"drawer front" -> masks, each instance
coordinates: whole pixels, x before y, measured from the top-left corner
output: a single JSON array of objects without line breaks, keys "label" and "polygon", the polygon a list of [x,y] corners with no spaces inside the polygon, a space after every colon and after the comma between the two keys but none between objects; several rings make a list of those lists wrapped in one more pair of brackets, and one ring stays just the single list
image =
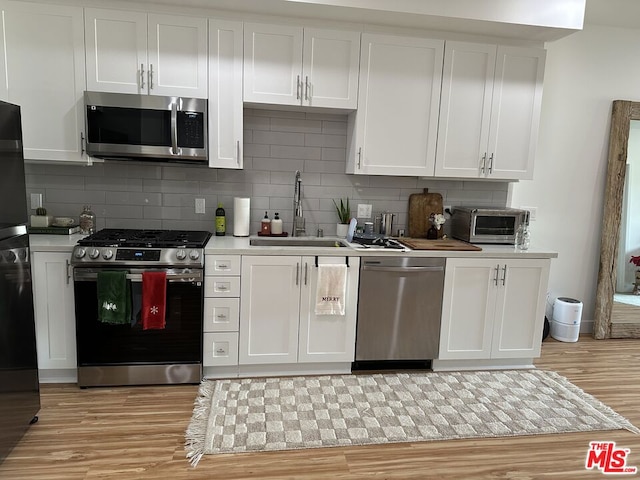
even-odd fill
[{"label": "drawer front", "polygon": [[222,333],[205,333],[203,337],[204,342],[203,351],[203,367],[214,366],[219,366],[238,365],[238,332],[224,332]]},{"label": "drawer front", "polygon": [[239,298],[205,298],[204,303],[204,332],[224,332],[233,331],[237,332],[239,329]]},{"label": "drawer front", "polygon": [[241,255],[205,255],[205,275],[217,276],[236,275],[240,275],[241,267]]},{"label": "drawer front", "polygon": [[240,277],[238,276],[233,277],[217,276],[209,276],[205,278],[205,297],[240,297]]}]

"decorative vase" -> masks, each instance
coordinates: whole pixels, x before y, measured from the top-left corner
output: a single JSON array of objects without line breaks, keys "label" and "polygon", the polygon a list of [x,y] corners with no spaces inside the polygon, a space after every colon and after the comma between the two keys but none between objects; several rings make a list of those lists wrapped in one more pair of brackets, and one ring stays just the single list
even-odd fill
[{"label": "decorative vase", "polygon": [[348,232],[349,224],[347,224],[337,223],[336,228],[336,236],[340,238],[346,238]]},{"label": "decorative vase", "polygon": [[640,270],[636,270],[635,273],[635,279],[633,291],[632,293],[635,295],[640,295]]}]

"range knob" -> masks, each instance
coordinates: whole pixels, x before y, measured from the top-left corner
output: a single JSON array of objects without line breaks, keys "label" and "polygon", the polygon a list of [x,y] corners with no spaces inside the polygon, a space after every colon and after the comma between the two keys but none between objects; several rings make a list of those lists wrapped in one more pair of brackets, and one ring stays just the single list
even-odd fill
[{"label": "range knob", "polygon": [[176,258],[179,260],[184,260],[186,257],[186,251],[183,249],[178,249],[176,253]]},{"label": "range knob", "polygon": [[189,258],[192,260],[196,260],[199,258],[200,254],[198,250],[191,250],[189,253]]},{"label": "range knob", "polygon": [[27,260],[28,255],[27,250],[26,248],[21,248],[18,253],[18,257],[23,261]]},{"label": "range knob", "polygon": [[108,249],[103,252],[103,258],[106,260],[108,260],[112,258],[113,256],[113,251],[110,249]]},{"label": "range knob", "polygon": [[79,259],[83,258],[85,256],[86,252],[87,251],[83,248],[77,248],[74,253],[74,256]]},{"label": "range knob", "polygon": [[100,253],[99,249],[95,248],[92,248],[89,252],[89,258],[93,259],[97,259],[100,255]]},{"label": "range knob", "polygon": [[15,263],[17,258],[15,253],[12,251],[10,250],[6,252],[4,256],[6,261],[9,263]]}]

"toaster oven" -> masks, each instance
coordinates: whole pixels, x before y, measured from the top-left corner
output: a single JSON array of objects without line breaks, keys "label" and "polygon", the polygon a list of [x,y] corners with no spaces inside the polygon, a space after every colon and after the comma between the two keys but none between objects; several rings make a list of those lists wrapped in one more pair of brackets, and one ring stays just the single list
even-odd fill
[{"label": "toaster oven", "polygon": [[455,238],[472,243],[495,244],[515,244],[518,228],[526,222],[527,210],[502,207],[469,207],[463,206],[454,208],[451,220],[451,235]]}]

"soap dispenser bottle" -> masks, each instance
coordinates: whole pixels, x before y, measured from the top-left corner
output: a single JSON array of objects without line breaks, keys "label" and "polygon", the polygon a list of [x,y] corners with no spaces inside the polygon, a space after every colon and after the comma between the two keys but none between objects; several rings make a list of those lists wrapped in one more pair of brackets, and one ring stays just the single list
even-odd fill
[{"label": "soap dispenser bottle", "polygon": [[261,234],[264,235],[270,235],[271,233],[271,221],[268,216],[268,214],[265,210],[265,215],[261,222]]},{"label": "soap dispenser bottle", "polygon": [[279,214],[277,211],[274,218],[271,222],[271,234],[277,235],[281,235],[283,232],[283,222],[281,218],[280,220]]}]

